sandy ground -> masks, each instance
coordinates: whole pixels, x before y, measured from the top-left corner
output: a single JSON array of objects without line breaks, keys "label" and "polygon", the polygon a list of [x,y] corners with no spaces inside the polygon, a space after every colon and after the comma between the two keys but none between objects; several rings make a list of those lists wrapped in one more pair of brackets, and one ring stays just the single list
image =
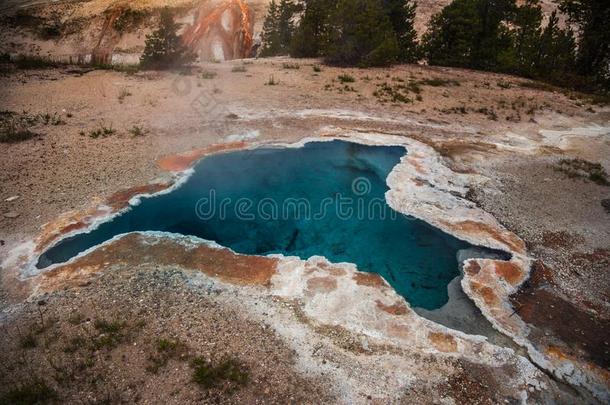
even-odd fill
[{"label": "sandy ground", "polygon": [[[526,241],[529,253],[548,269],[552,279],[552,297],[537,296],[543,293],[535,285],[527,293],[544,307],[544,319],[534,313],[528,317],[544,339],[559,337],[581,350],[582,357],[593,358],[602,367],[608,367],[608,342],[596,337],[608,335],[610,277],[610,215],[600,206],[610,189],[553,169],[560,158],[580,157],[600,163],[610,170],[609,110],[555,90],[543,91],[521,86],[525,79],[439,67],[399,66],[391,69],[340,69],[323,67],[321,72],[313,71],[318,61],[277,58],[204,64],[189,74],[143,72],[132,75],[111,71],[87,71],[81,69],[11,71],[0,78],[0,111],[60,114],[65,125],[39,125],[33,128],[41,136],[21,143],[0,145],[0,253],[3,259],[16,245],[37,236],[41,225],[70,210],[88,209],[114,192],[169,177],[156,163],[160,157],[213,144],[241,140],[292,142],[333,126],[345,130],[370,130],[407,136],[432,145],[455,171],[478,173],[489,179],[468,196]],[[284,402],[294,394],[311,402],[332,398],[334,393],[292,371],[290,352],[280,349],[280,342],[253,348],[252,354],[244,358],[254,376],[268,375],[259,359],[265,352],[273,349],[278,368],[271,377],[269,402]],[[66,309],[96,302],[112,315],[115,303],[137,314],[137,307],[115,290],[123,284],[137,288],[132,268],[105,277],[93,285],[48,297],[50,312],[59,314]],[[475,395],[493,373],[487,369],[465,375],[450,367],[441,373],[447,373],[446,395],[456,400],[479,399],[496,403],[502,398]],[[210,334],[230,354],[239,343],[253,339],[273,340],[272,331],[259,336],[256,325],[236,329],[234,323],[222,322],[223,334],[216,337],[216,329],[204,323],[193,333]],[[419,90],[404,92],[412,102],[384,102],[379,89],[417,83]],[[149,342],[149,351],[154,349],[150,336],[158,330],[189,340],[166,322],[157,321],[132,338]],[[12,300],[9,296],[3,300],[9,319],[20,319],[17,315],[32,312],[35,318],[36,304],[5,306]],[[221,305],[213,310],[196,308],[193,317],[200,319],[215,311],[231,311],[227,318],[243,316],[239,308],[226,309]],[[189,306],[174,295],[162,302],[172,302],[168,312],[179,314]],[[415,398],[425,402],[427,393],[436,389],[418,382],[413,389]],[[100,126],[111,127],[117,131],[108,137],[94,139],[88,135]],[[195,401],[200,394],[193,387],[181,391],[175,400]],[[254,387],[237,394],[234,403],[260,394]],[[578,319],[577,332],[568,335],[562,332],[572,319]],[[132,374],[117,386],[148,378]],[[183,378],[188,378],[188,362],[178,363]],[[128,131],[137,125],[147,134],[135,137]],[[348,73],[356,80],[342,84],[337,76]],[[197,340],[192,342],[194,352],[202,350]],[[167,394],[174,388],[169,381],[163,389]],[[64,320],[53,327],[59,330],[66,327]],[[298,384],[299,390],[277,388]],[[157,276],[141,276],[154,284]],[[435,86],[425,80],[444,79]],[[10,322],[33,322],[29,317]],[[232,342],[233,335],[239,333],[239,342]],[[246,71],[236,72],[234,68],[242,65]],[[171,294],[187,294],[171,288]],[[502,385],[502,377],[491,385]]]},{"label": "sandy ground", "polygon": [[[72,381],[69,389],[62,392],[62,402],[157,403],[219,403],[229,399],[231,403],[254,403],[261,400],[268,403],[320,403],[334,400],[324,382],[303,376],[294,370],[294,353],[270,328],[245,318],[239,312],[224,303],[222,291],[192,287],[185,275],[179,271],[144,268],[109,272],[100,279],[80,289],[44,297],[23,308],[23,317],[6,325],[2,332],[0,356],[3,361],[3,380],[11,386],[17,386],[28,379],[28,375],[51,376],[61,384],[62,379]],[[192,362],[197,358],[202,358],[216,365],[229,358],[237,361],[239,371],[247,376],[247,382],[242,389],[242,382],[229,379],[210,389],[201,389],[192,381],[194,372]],[[15,359],[14,352],[20,351],[23,341],[30,336],[34,338],[23,359]],[[170,349],[165,348],[162,342],[173,342]]]}]

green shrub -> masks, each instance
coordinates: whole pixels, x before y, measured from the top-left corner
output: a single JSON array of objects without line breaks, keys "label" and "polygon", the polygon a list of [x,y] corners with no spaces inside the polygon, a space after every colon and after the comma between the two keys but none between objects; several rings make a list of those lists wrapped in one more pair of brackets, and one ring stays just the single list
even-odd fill
[{"label": "green shrub", "polygon": [[212,71],[205,71],[201,74],[201,78],[204,79],[209,80],[214,79],[217,75],[217,73]]},{"label": "green shrub", "polygon": [[39,114],[39,115],[32,118],[33,119],[33,123],[37,123],[37,122],[41,123],[45,125],[51,125],[55,126],[60,125],[64,125],[65,121],[61,118],[61,116],[56,113],[51,114],[47,112],[48,113]]},{"label": "green shrub", "polygon": [[158,370],[166,365],[170,359],[181,358],[186,360],[188,351],[188,347],[184,343],[177,339],[165,338],[161,338],[156,341],[156,353],[150,355],[148,359],[148,363],[146,370],[154,374],[158,373]]},{"label": "green shrub", "polygon": [[277,85],[279,84],[279,80],[276,80],[274,77],[274,75],[270,75],[269,79],[268,80],[265,84],[266,85],[272,86]]},{"label": "green shrub", "polygon": [[125,324],[117,320],[108,321],[107,319],[99,318],[94,320],[93,326],[99,334],[93,338],[92,346],[96,350],[107,348],[111,349],[117,346],[123,339],[122,329],[124,328]]},{"label": "green shrub", "polygon": [[20,129],[12,127],[8,129],[0,129],[0,143],[16,143],[28,140],[36,137],[39,135],[27,129]]},{"label": "green shrub", "polygon": [[130,96],[133,94],[127,89],[124,88],[120,90],[118,97],[119,103],[121,103],[122,104],[126,97]]},{"label": "green shrub", "polygon": [[512,86],[513,85],[509,82],[501,80],[497,82],[497,86],[501,88],[502,89],[510,89]]},{"label": "green shrub", "polygon": [[493,109],[489,109],[486,107],[484,107],[479,109],[475,111],[486,116],[491,120],[496,121],[498,120],[498,117],[496,113]]},{"label": "green shrub", "polygon": [[601,201],[601,205],[604,209],[606,213],[610,214],[610,199],[604,199]]},{"label": "green shrub", "polygon": [[105,138],[112,135],[116,133],[116,130],[110,126],[105,126],[104,124],[100,124],[100,127],[89,132],[89,137],[93,139],[94,139],[101,138],[99,137]]},{"label": "green shrub", "polygon": [[26,70],[44,69],[55,68],[62,66],[62,64],[54,61],[49,58],[44,57],[36,55],[19,55],[14,61],[15,66],[19,69]]},{"label": "green shrub", "polygon": [[33,138],[37,136],[37,134],[29,129],[30,127],[38,122],[38,117],[28,114],[25,111],[21,116],[9,111],[4,111],[0,113],[0,143],[15,143],[25,141]]},{"label": "green shrub", "polygon": [[130,128],[128,132],[134,137],[140,137],[145,136],[148,132],[146,129],[140,126],[136,125],[135,125],[131,128]]},{"label": "green shrub", "polygon": [[555,169],[564,173],[571,177],[577,177],[587,179],[599,185],[609,186],[608,175],[604,168],[601,164],[590,162],[586,160],[578,158],[571,159],[562,159],[555,165]]},{"label": "green shrub", "polygon": [[521,82],[520,81],[519,86],[524,88],[543,91],[547,91],[551,92],[557,89],[553,86],[549,84],[541,82],[535,81],[527,81],[525,82]]},{"label": "green shrub", "polygon": [[37,342],[36,338],[33,333],[30,332],[20,338],[20,347],[26,349],[33,348],[37,346]]},{"label": "green shrub", "polygon": [[43,380],[35,377],[31,382],[23,383],[11,389],[4,395],[0,399],[0,404],[39,404],[51,402],[57,399],[57,393]]},{"label": "green shrub", "polygon": [[443,87],[456,86],[460,86],[460,82],[456,80],[451,79],[433,78],[431,79],[424,79],[419,82],[420,84],[435,87]]},{"label": "green shrub", "polygon": [[99,331],[103,333],[118,333],[122,328],[124,326],[123,323],[117,320],[109,321],[103,318],[99,318],[94,320],[94,327]]},{"label": "green shrub", "polygon": [[230,358],[222,360],[217,366],[200,357],[193,359],[192,365],[194,369],[193,380],[198,384],[205,388],[212,388],[217,386],[224,382],[228,382],[240,385],[245,385],[248,381],[249,376],[247,371],[241,363],[234,359]]},{"label": "green shrub", "polygon": [[409,96],[410,92],[416,94],[416,100],[421,101],[422,99],[420,94],[421,90],[415,81],[411,81],[405,85],[401,83],[393,85],[386,83],[377,84],[377,89],[373,94],[378,100],[382,102],[405,103],[411,103],[414,101]]},{"label": "green shrub", "polygon": [[247,71],[247,70],[246,66],[242,64],[243,65],[238,65],[233,67],[231,71],[234,72],[239,73],[243,73]]},{"label": "green shrub", "polygon": [[345,73],[338,76],[338,80],[342,83],[352,83],[356,81],[356,79],[352,76],[349,74]]}]

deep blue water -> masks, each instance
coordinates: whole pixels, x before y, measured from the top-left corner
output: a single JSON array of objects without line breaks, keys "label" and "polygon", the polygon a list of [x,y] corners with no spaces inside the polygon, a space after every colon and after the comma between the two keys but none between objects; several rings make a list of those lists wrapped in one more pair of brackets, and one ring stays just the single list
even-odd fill
[{"label": "deep blue water", "polygon": [[447,284],[459,274],[456,253],[469,245],[418,220],[395,212],[385,203],[386,177],[407,151],[402,147],[368,146],[339,141],[310,143],[299,149],[266,149],[225,153],[204,158],[195,167],[195,172],[182,186],[168,194],[142,199],[141,204],[92,231],[64,239],[44,253],[37,264],[39,268],[66,261],[83,251],[122,233],[137,231],[161,231],[185,234],[211,240],[245,254],[281,253],[306,258],[319,254],[334,262],[353,262],[362,271],[379,273],[414,306],[434,310],[447,302]]}]

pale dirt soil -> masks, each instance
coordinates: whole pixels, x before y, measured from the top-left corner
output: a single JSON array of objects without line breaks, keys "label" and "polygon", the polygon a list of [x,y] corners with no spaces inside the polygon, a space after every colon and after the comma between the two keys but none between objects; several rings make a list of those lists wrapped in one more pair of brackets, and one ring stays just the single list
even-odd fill
[{"label": "pale dirt soil", "polygon": [[[310,376],[296,368],[296,354],[283,339],[276,335],[270,322],[256,322],[244,317],[231,292],[213,284],[195,285],[181,270],[145,263],[134,268],[128,268],[121,264],[112,265],[101,275],[77,288],[41,296],[5,315],[0,333],[0,396],[12,388],[36,379],[44,379],[49,387],[59,394],[62,403],[235,403],[301,403],[312,404],[341,402],[340,394],[322,372],[322,377]],[[393,402],[400,403],[440,403],[452,399],[459,403],[492,404],[516,401],[511,386],[505,383],[506,375],[515,376],[519,371],[509,366],[495,367],[477,364],[461,359],[412,353],[412,360],[423,364],[430,375],[422,374]],[[244,385],[226,378],[211,388],[194,383],[193,360],[199,357],[218,365],[226,358],[238,361],[240,372],[248,375]],[[322,361],[351,372],[359,372],[357,366],[349,358],[358,352],[359,343],[351,336],[328,330],[320,336],[333,346],[332,355],[320,344]],[[573,392],[564,387],[564,393],[554,396],[530,391],[530,400],[538,402],[568,403]],[[374,398],[365,391],[357,398],[364,403],[386,403],[387,399]],[[158,347],[162,340],[176,342],[179,346],[169,352]],[[372,374],[366,378],[375,380],[385,376]],[[112,331],[102,323],[116,325]]]},{"label": "pale dirt soil", "polygon": [[[59,113],[67,123],[36,127],[39,138],[15,144],[1,144],[3,157],[0,161],[2,212],[18,212],[18,218],[0,218],[3,256],[18,243],[36,236],[40,226],[66,211],[83,209],[116,191],[168,177],[154,162],[163,156],[229,140],[228,135],[257,133],[256,141],[296,141],[328,126],[376,130],[407,135],[435,146],[455,169],[481,173],[492,180],[482,190],[473,190],[470,197],[528,243],[530,253],[551,268],[552,296],[538,299],[547,289],[530,289],[525,294],[534,298],[530,305],[547,305],[542,316],[527,310],[527,299],[516,297],[526,319],[539,327],[541,340],[560,336],[586,357],[605,367],[608,363],[608,344],[602,337],[608,329],[608,259],[610,218],[599,202],[609,196],[609,188],[568,176],[552,168],[560,156],[582,156],[609,166],[610,147],[608,140],[574,143],[569,151],[547,146],[542,153],[524,154],[525,147],[540,140],[539,128],[564,129],[598,123],[607,125],[609,115],[604,109],[558,92],[531,90],[519,86],[523,79],[461,70],[414,66],[364,70],[323,67],[319,74],[311,68],[318,61],[278,59],[247,61],[246,72],[231,72],[243,62],[209,63],[188,74],[144,72],[133,75],[108,71],[50,70],[9,72],[2,77],[0,110]],[[142,287],[130,276],[116,275],[87,288],[48,296],[48,311],[64,318],[76,307],[92,319],[100,314],[111,316],[128,309],[127,323],[143,317],[147,325],[129,336],[142,351],[121,343],[120,349],[92,353],[97,360],[91,372],[104,380],[102,392],[84,379],[77,389],[95,398],[135,386],[161,387],[161,398],[193,401],[224,393],[201,391],[189,381],[189,361],[169,361],[179,371],[166,381],[142,371],[155,337],[165,334],[185,340],[194,354],[203,354],[211,341],[224,348],[215,355],[235,353],[247,364],[254,378],[266,378],[264,385],[272,387],[264,396],[271,402],[283,402],[292,396],[304,399],[329,399],[321,388],[291,371],[291,354],[270,333],[244,321],[231,322],[224,319],[238,319],[240,314],[206,302],[193,306],[178,288],[158,293],[172,296],[134,304],[128,289]],[[459,85],[421,86],[421,100],[410,103],[381,103],[373,94],[379,83],[396,84],[438,77],[458,81]],[[479,383],[470,374],[448,381],[447,395],[472,399]],[[149,320],[158,309],[183,321],[198,319],[204,323],[182,328],[160,319]],[[260,395],[259,384],[229,396],[231,403]],[[117,134],[92,140],[87,134],[101,124],[115,128]],[[135,388],[120,395],[154,401],[151,390]],[[348,92],[336,78],[345,72],[356,78]],[[7,322],[13,337],[15,322],[24,330],[32,317]],[[143,137],[134,137],[127,131],[136,124],[149,131]],[[63,319],[52,326],[53,334],[70,327]],[[516,146],[516,151],[497,151],[491,143]],[[497,120],[476,111],[482,108],[494,109]],[[268,376],[269,364],[259,360],[272,355],[274,372]],[[57,353],[66,339],[49,342]],[[214,79],[201,79],[201,71],[217,73]],[[308,117],[298,113],[310,109],[324,110]],[[337,117],[338,110],[354,111],[351,117]],[[145,283],[159,283],[156,276],[142,276]],[[299,63],[300,69],[284,69],[283,63]],[[580,332],[564,334],[566,322]],[[359,113],[382,118],[376,121],[354,115]],[[206,319],[216,313],[220,327]],[[19,311],[36,311],[34,302]],[[421,386],[422,401],[431,387]],[[118,96],[124,89],[130,94],[121,101]],[[14,202],[3,201],[13,195],[21,196]],[[272,75],[279,85],[266,85]],[[4,344],[18,344],[9,339]]]},{"label": "pale dirt soil", "polygon": [[[19,318],[6,320],[0,333],[0,368],[1,394],[25,381],[44,377],[52,388],[61,392],[61,402],[66,403],[321,403],[335,400],[323,382],[304,376],[294,370],[294,353],[268,326],[247,320],[237,311],[222,304],[223,294],[221,290],[190,287],[186,276],[178,270],[159,270],[149,265],[127,271],[117,268],[84,287],[43,297],[22,308]],[[198,386],[193,380],[193,361],[197,356],[218,365],[225,359],[236,359],[240,372],[248,375],[245,385],[228,379],[211,388]],[[179,343],[172,352],[158,346],[162,340]],[[102,322],[117,325],[115,330],[102,326]],[[28,345],[24,343],[29,336],[33,341]]]}]

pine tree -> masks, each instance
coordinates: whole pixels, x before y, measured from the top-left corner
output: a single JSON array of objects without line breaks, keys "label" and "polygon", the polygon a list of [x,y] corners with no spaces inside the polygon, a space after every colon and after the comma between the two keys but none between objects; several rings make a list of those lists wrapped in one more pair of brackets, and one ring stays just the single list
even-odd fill
[{"label": "pine tree", "polygon": [[479,16],[479,25],[471,28],[474,32],[473,42],[471,45],[470,66],[478,69],[489,70],[500,70],[501,66],[507,64],[499,61],[499,56],[506,53],[512,45],[512,37],[506,23],[514,21],[516,9],[515,0],[478,0],[476,3],[476,9]]},{"label": "pine tree", "polygon": [[422,38],[422,46],[425,56],[430,64],[435,65],[463,67],[471,67],[472,53],[476,33],[481,25],[480,16],[477,9],[478,0],[455,0],[432,17],[427,31]]},{"label": "pine tree", "polygon": [[293,19],[295,13],[298,9],[293,0],[281,0],[279,7],[278,30],[279,40],[281,52],[283,54],[288,54],[295,28],[294,26]]},{"label": "pine tree", "polygon": [[263,26],[262,40],[263,42],[263,48],[261,52],[261,56],[269,56],[284,55],[289,53],[295,29],[293,20],[295,13],[300,9],[293,0],[280,0],[279,4],[274,0],[272,0],[269,7]]},{"label": "pine tree", "polygon": [[608,26],[610,19],[610,1],[606,0],[560,0],[560,10],[568,15],[570,22],[578,26],[579,36],[577,59],[577,70],[580,75],[592,78],[603,91],[610,93],[610,30]]},{"label": "pine tree", "polygon": [[296,29],[291,43],[290,52],[291,56],[296,57],[316,57],[323,56],[329,40],[329,27],[331,18],[330,16],[336,5],[334,0],[304,0],[304,10],[299,25]]},{"label": "pine tree", "polygon": [[536,68],[538,77],[546,77],[547,79],[562,80],[564,75],[568,74],[573,72],[575,67],[575,56],[576,48],[574,36],[570,29],[560,29],[557,14],[555,10],[551,15],[547,24],[543,30],[540,37]]},{"label": "pine tree", "polygon": [[391,64],[398,61],[400,54],[399,44],[389,18],[382,6],[380,0],[339,0],[331,18],[331,36],[325,52],[326,60],[332,64],[370,66],[379,66]]},{"label": "pine tree", "polygon": [[400,51],[399,61],[404,62],[416,62],[419,57],[418,51],[417,36],[414,26],[414,22],[417,4],[412,0],[383,0],[382,4],[388,15],[390,22],[395,33]]},{"label": "pine tree", "polygon": [[140,59],[140,64],[143,68],[154,69],[166,69],[175,66],[179,66],[194,61],[196,57],[183,43],[181,38],[176,34],[181,25],[174,21],[172,14],[168,8],[161,10],[159,28],[146,36],[144,51]]},{"label": "pine tree", "polygon": [[281,44],[279,28],[280,15],[278,6],[275,0],[271,0],[263,26],[262,37],[263,47],[261,51],[261,56],[271,56],[278,55],[281,50]]},{"label": "pine tree", "polygon": [[515,21],[514,40],[514,49],[515,59],[508,70],[530,77],[535,76],[539,59],[539,55],[541,31],[542,11],[538,0],[527,0],[524,4],[517,9]]},{"label": "pine tree", "polygon": [[542,13],[538,0],[527,0],[518,8],[513,0],[454,0],[432,19],[430,26],[423,39],[425,54],[430,64],[465,67],[516,74],[545,80],[564,85],[574,78],[573,71],[575,46],[574,37],[570,29],[561,29],[558,24],[557,14],[553,12],[546,27],[542,28]]}]

